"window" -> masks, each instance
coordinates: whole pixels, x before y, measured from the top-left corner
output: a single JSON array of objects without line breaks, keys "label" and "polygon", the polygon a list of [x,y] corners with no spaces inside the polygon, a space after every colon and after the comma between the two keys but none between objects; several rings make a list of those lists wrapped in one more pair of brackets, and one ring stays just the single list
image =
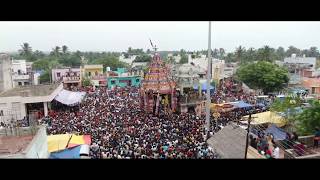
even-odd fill
[{"label": "window", "polygon": [[18,70],[18,74],[21,75],[21,70]]},{"label": "window", "polygon": [[315,93],[316,88],[314,87],[312,87],[312,94],[316,94]]},{"label": "window", "polygon": [[91,76],[91,72],[88,72],[89,76]]},{"label": "window", "polygon": [[0,110],[0,116],[4,116],[3,111],[4,110]]},{"label": "window", "polygon": [[113,80],[112,79],[111,84],[115,84],[115,80]]},{"label": "window", "polygon": [[98,76],[98,72],[96,70],[95,75]]},{"label": "window", "polygon": [[22,82],[18,82],[18,85],[21,86],[22,86]]},{"label": "window", "polygon": [[60,77],[60,73],[61,72],[57,73],[57,77]]},{"label": "window", "polygon": [[139,79],[136,79],[137,84],[139,81]]}]

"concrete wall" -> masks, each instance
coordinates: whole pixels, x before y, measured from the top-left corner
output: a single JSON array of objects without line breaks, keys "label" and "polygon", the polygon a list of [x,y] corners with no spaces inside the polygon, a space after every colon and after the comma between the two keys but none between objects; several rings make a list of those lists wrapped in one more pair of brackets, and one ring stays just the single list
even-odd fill
[{"label": "concrete wall", "polygon": [[5,54],[0,54],[0,92],[8,90],[12,88],[13,87],[12,76],[12,69],[11,71],[12,62],[9,55]]},{"label": "concrete wall", "polygon": [[47,139],[46,129],[45,126],[40,126],[36,134],[25,150],[21,153],[16,154],[12,154],[0,156],[0,158],[30,158],[34,159],[43,158],[48,158],[49,156],[48,148]]},{"label": "concrete wall", "polygon": [[47,141],[47,137],[46,130],[45,126],[41,126],[29,145],[23,153],[24,154],[24,158],[48,158],[49,156]]}]

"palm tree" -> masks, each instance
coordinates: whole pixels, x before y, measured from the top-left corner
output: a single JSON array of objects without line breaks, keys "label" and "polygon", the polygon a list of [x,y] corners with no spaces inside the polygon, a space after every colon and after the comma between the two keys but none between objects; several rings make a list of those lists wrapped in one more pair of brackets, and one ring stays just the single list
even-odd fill
[{"label": "palm tree", "polygon": [[220,59],[223,59],[225,54],[225,52],[224,48],[219,48],[219,55]]},{"label": "palm tree", "polygon": [[56,56],[57,58],[60,54],[60,47],[59,46],[55,46],[57,47],[53,48],[50,54]]},{"label": "palm tree", "polygon": [[319,49],[318,51],[317,47],[310,47],[309,52],[308,56],[309,55],[311,57],[319,57]]},{"label": "palm tree", "polygon": [[236,53],[236,58],[239,63],[243,63],[241,62],[245,51],[245,48],[240,45],[237,49],[236,47],[236,51],[235,55]]},{"label": "palm tree", "polygon": [[272,49],[267,45],[266,44],[263,48],[263,60],[271,62],[272,60],[271,56],[272,52]]},{"label": "palm tree", "polygon": [[19,54],[22,56],[27,57],[31,55],[32,53],[32,49],[28,43],[23,43],[23,45],[21,45],[21,48],[23,48],[19,50]]},{"label": "palm tree", "polygon": [[214,58],[220,58],[218,57],[219,51],[219,50],[215,48],[213,51],[212,56]]},{"label": "palm tree", "polygon": [[255,60],[255,49],[251,47],[251,48],[248,49],[246,53],[246,57],[247,61],[251,62]]},{"label": "palm tree", "polygon": [[62,52],[63,54],[67,54],[68,50],[68,47],[65,45],[63,45],[62,48]]}]

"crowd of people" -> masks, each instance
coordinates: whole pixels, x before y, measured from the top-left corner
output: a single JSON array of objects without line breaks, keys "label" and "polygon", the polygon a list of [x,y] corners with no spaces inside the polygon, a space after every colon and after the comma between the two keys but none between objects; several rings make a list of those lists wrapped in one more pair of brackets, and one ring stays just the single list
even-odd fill
[{"label": "crowd of people", "polygon": [[192,113],[166,115],[161,111],[159,116],[154,116],[141,110],[139,105],[138,88],[118,88],[110,90],[103,88],[96,89],[94,93],[88,93],[84,100],[80,105],[80,109],[67,112],[58,110],[50,114],[50,118],[44,118],[44,123],[48,124],[48,134],[59,134],[70,133],[87,134],[91,135],[92,143],[90,150],[90,156],[93,158],[109,158],[126,159],[139,158],[143,159],[174,158],[180,159],[189,158],[206,159],[219,158],[213,149],[207,145],[204,126],[205,122],[204,117],[199,117]]}]

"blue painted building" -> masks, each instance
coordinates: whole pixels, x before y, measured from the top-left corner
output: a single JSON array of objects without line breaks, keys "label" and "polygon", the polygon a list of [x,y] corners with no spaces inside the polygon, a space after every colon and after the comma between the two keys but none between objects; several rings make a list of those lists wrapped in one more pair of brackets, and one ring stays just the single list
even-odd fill
[{"label": "blue painted building", "polygon": [[119,87],[124,87],[128,86],[135,87],[139,87],[142,79],[140,76],[122,76],[124,77],[119,76],[116,76],[112,77],[108,77],[107,80],[108,88],[110,89],[116,86]]}]

